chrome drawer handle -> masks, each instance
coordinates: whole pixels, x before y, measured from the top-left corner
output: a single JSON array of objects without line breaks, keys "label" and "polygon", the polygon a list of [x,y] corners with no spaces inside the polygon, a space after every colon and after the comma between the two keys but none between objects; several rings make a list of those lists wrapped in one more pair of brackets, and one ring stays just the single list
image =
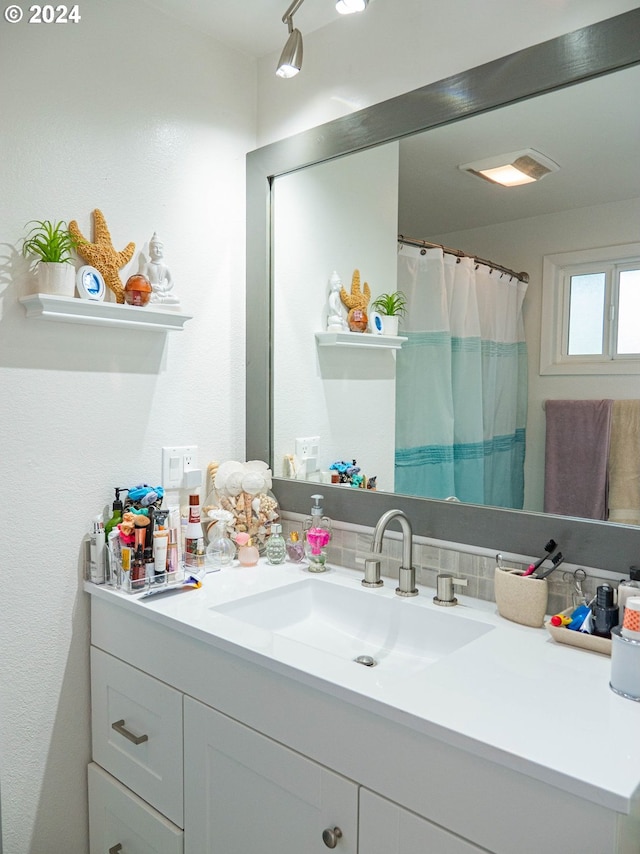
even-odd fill
[{"label": "chrome drawer handle", "polygon": [[120,854],[118,853],[122,851],[122,845],[119,843],[109,849],[108,854]]},{"label": "chrome drawer handle", "polygon": [[117,732],[136,745],[138,745],[148,740],[148,735],[145,734],[137,736],[125,728],[125,719],[120,720],[112,723],[112,728]]}]

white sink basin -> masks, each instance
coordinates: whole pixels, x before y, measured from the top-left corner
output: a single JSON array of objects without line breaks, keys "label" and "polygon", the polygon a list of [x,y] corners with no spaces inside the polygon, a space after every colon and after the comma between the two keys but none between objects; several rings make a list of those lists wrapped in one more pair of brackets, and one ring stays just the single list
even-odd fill
[{"label": "white sink basin", "polygon": [[252,595],[237,601],[212,607],[212,611],[235,619],[280,638],[285,638],[346,660],[368,655],[375,663],[407,673],[417,670],[462,647],[492,630],[493,626],[456,614],[422,606],[415,600],[407,600],[385,592],[350,588],[322,579],[306,579],[268,592]]}]

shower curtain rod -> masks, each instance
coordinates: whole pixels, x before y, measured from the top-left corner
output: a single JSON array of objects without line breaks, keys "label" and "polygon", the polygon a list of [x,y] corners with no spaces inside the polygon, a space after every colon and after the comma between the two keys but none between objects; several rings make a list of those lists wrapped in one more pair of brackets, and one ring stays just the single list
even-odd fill
[{"label": "shower curtain rod", "polygon": [[518,273],[503,266],[466,253],[461,250],[449,248],[439,244],[423,240],[408,237],[398,234],[398,242],[408,245],[424,248],[440,248],[444,253],[453,255],[459,258],[467,257],[472,258],[476,263],[484,265],[507,274],[525,283],[529,283],[529,274],[525,272]]}]

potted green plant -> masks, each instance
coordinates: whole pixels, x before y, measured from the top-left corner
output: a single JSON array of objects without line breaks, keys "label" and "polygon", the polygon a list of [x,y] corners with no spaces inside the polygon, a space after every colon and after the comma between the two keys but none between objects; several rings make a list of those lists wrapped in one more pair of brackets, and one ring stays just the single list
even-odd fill
[{"label": "potted green plant", "polygon": [[399,317],[405,315],[407,310],[407,299],[405,294],[401,290],[389,293],[384,293],[377,297],[372,303],[371,308],[383,316],[384,334],[397,335]]},{"label": "potted green plant", "polygon": [[42,221],[34,220],[26,224],[32,227],[24,240],[22,250],[25,257],[30,255],[38,258],[36,271],[39,292],[67,296],[75,296],[75,270],[72,255],[78,244],[76,238],[69,232],[67,224],[63,221],[54,222],[47,220]]}]

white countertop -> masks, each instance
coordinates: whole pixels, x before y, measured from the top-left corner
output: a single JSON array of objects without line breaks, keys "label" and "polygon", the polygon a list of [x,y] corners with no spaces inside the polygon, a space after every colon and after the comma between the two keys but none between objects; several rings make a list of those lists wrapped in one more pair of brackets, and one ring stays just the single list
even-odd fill
[{"label": "white countertop", "polygon": [[[332,566],[329,572],[315,576],[299,565],[268,566],[262,559],[256,568],[234,566],[207,574],[202,588],[142,598],[86,582],[87,592],[185,634],[311,686],[439,740],[621,813],[637,812],[640,804],[640,704],[620,697],[609,688],[611,660],[607,656],[556,643],[544,629],[532,629],[501,619],[492,603],[459,596],[459,606],[445,609],[432,604],[433,589],[419,587],[420,595],[407,600],[394,596],[395,582],[385,578],[385,587],[369,591],[360,585],[361,573]],[[417,608],[446,615],[453,621],[463,616],[495,627],[480,638],[403,678],[381,667],[366,668],[262,630],[251,631],[245,623],[213,611],[213,607],[306,578],[348,587],[364,596],[380,596],[395,599],[398,608]]]}]

